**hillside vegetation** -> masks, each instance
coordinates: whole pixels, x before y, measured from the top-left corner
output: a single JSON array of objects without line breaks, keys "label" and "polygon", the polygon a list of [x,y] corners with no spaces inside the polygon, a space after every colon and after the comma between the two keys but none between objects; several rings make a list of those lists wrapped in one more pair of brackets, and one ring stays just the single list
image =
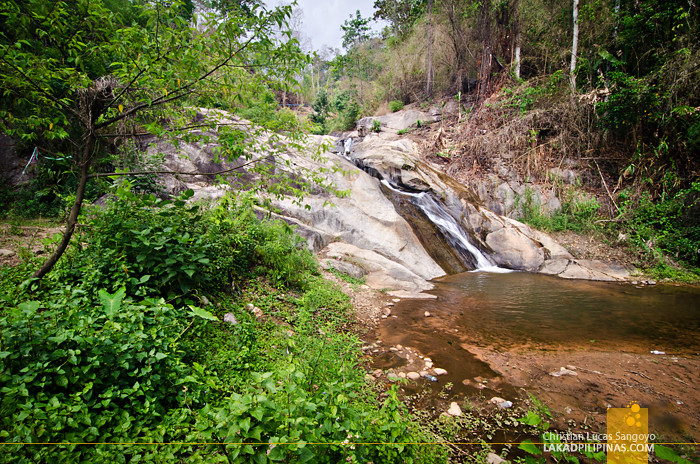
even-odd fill
[{"label": "hillside vegetation", "polygon": [[[534,0],[488,1],[454,1],[382,0],[375,2],[375,16],[390,22],[381,37],[370,37],[357,17],[345,22],[346,51],[331,60],[315,62],[304,82],[307,99],[313,94],[313,129],[319,132],[350,129],[357,115],[381,114],[411,104],[426,108],[457,103],[459,117],[442,122],[449,139],[424,155],[439,160],[448,174],[489,172],[497,157],[508,153],[523,182],[552,183],[549,167],[573,166],[584,173],[577,194],[553,183],[565,208],[555,217],[546,217],[538,204],[527,205],[520,218],[545,229],[592,228],[630,249],[638,266],[653,270],[660,276],[682,277],[673,270],[682,267],[696,274],[700,261],[700,138],[700,66],[698,6],[688,1],[619,1],[553,2]],[[572,199],[592,196],[594,201],[579,205]]]}]

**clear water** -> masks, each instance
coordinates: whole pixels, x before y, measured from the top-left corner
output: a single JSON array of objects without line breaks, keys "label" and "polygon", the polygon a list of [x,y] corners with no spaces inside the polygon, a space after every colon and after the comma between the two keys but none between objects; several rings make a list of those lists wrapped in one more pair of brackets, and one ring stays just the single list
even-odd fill
[{"label": "clear water", "polygon": [[432,312],[445,328],[457,328],[460,333],[481,344],[505,349],[524,346],[543,347],[585,347],[589,349],[622,349],[641,353],[656,350],[668,352],[691,353],[700,352],[700,288],[683,286],[658,285],[639,288],[629,284],[575,281],[536,274],[517,272],[504,274],[483,272],[470,272],[441,278],[432,293],[438,296],[437,300],[403,301],[398,309],[402,315],[388,324],[402,324],[394,330],[411,332],[426,324],[420,324],[424,311]]}]

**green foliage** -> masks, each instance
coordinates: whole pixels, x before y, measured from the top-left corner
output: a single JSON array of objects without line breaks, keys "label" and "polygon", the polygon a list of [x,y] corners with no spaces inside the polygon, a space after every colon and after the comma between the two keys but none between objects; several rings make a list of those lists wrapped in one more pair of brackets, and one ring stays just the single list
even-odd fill
[{"label": "green foliage", "polygon": [[[0,435],[5,443],[60,442],[126,442],[171,441],[174,430],[167,425],[176,420],[186,424],[189,408],[201,406],[203,391],[198,386],[200,375],[182,362],[177,340],[188,316],[161,299],[136,301],[124,298],[124,293],[102,294],[104,305],[94,305],[82,288],[66,286],[57,290],[43,301],[28,301],[6,308],[0,319],[2,335],[0,385],[3,392]],[[122,459],[138,451],[103,446],[91,447],[5,447],[2,462],[93,460],[98,456]]]},{"label": "green foliage", "polygon": [[[691,188],[682,190],[674,195],[666,197],[654,202],[648,193],[644,193],[636,200],[626,199],[623,194],[622,215],[628,218],[625,224],[625,230],[630,236],[630,241],[635,248],[641,251],[642,257],[642,265],[656,265],[663,254],[695,268],[700,267],[700,198],[700,183],[693,183]],[[660,267],[656,269],[661,272],[665,266],[659,262]]]},{"label": "green foliage", "polygon": [[355,17],[351,14],[341,27],[343,31],[343,40],[342,44],[344,48],[348,49],[368,39],[370,28],[368,24],[370,20],[369,18],[362,18],[359,10],[356,10]]},{"label": "green foliage", "polygon": [[404,108],[404,104],[403,101],[399,100],[394,100],[389,103],[389,107],[392,112],[395,112],[400,110]]},{"label": "green foliage", "polygon": [[560,210],[552,214],[545,213],[542,207],[536,199],[533,191],[527,188],[522,196],[516,197],[516,207],[520,212],[520,219],[536,228],[549,231],[558,231],[571,230],[577,232],[591,231],[598,229],[595,222],[598,218],[598,212],[601,206],[596,199],[583,197],[573,189],[569,189],[562,192],[561,197],[562,206]]},{"label": "green foliage", "polygon": [[277,132],[291,132],[300,129],[300,124],[295,114],[286,107],[278,111],[278,103],[274,93],[268,89],[264,89],[256,93],[257,96],[246,102],[246,106],[237,110],[237,113],[242,117],[270,130]]},{"label": "green foliage", "polygon": [[[358,337],[345,329],[351,322],[350,301],[340,288],[312,275],[316,267],[307,251],[300,248],[289,227],[257,219],[250,200],[228,198],[211,210],[185,203],[190,194],[170,202],[130,192],[123,183],[110,203],[85,217],[81,239],[55,272],[46,277],[31,296],[22,282],[31,266],[0,268],[0,392],[0,435],[5,443],[67,443],[53,446],[7,446],[0,462],[92,461],[189,462],[266,462],[282,459],[310,462],[437,462],[419,446],[404,444],[418,441],[416,427],[408,421],[394,388],[380,406],[365,383]],[[73,445],[87,442],[181,443],[172,445]],[[248,301],[260,306],[265,316],[257,317],[247,309]],[[163,293],[188,293],[166,301]],[[223,322],[225,313],[235,314],[235,323]]]},{"label": "green foliage", "polygon": [[312,106],[315,112],[309,117],[313,124],[312,129],[313,133],[324,134],[338,130],[350,130],[354,128],[360,113],[360,106],[356,100],[356,92],[346,91],[337,93],[331,97],[322,89],[317,95]]},{"label": "green foliage", "polygon": [[365,284],[365,277],[357,278],[353,276],[343,272],[332,267],[327,270],[333,274],[337,277],[344,281],[353,285],[361,285]]},{"label": "green foliage", "polygon": [[85,285],[114,290],[123,286],[129,289],[130,294],[144,294],[145,289],[153,290],[163,296],[188,293],[193,287],[206,284],[208,275],[199,270],[210,263],[208,251],[209,245],[204,234],[206,230],[202,214],[197,206],[186,206],[185,202],[194,192],[188,191],[174,201],[163,200],[151,195],[142,195],[129,191],[128,182],[116,189],[116,200],[109,202],[106,208],[94,207],[89,221],[82,233],[81,241],[86,247],[84,251],[77,248],[71,250],[69,260],[57,270],[59,279],[71,281],[84,281]]},{"label": "green foliage", "polygon": [[381,123],[379,120],[375,119],[372,121],[372,125],[371,129],[373,132],[377,132],[377,133],[381,131]]}]

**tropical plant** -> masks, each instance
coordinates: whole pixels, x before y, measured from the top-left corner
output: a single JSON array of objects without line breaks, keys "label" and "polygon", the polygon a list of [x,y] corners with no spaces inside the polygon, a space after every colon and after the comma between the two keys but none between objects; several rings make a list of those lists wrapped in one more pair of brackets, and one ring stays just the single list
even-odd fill
[{"label": "tropical plant", "polygon": [[[237,94],[229,95],[230,89],[292,82],[294,74],[306,60],[295,39],[273,40],[273,32],[285,26],[291,11],[289,6],[269,10],[256,3],[244,11],[233,9],[224,17],[208,15],[188,16],[182,2],[147,2],[122,5],[134,19],[129,23],[121,12],[111,10],[112,2],[82,0],[69,2],[2,0],[0,11],[0,76],[3,82],[3,98],[0,104],[0,130],[30,147],[35,146],[40,154],[54,153],[71,161],[72,174],[77,180],[75,194],[63,238],[54,252],[34,275],[39,279],[49,272],[66,249],[75,228],[91,173],[105,159],[110,144],[120,137],[132,134],[177,137],[194,127],[209,127],[230,133],[239,130],[215,117],[197,123],[195,104],[210,101],[213,96],[235,99]],[[221,157],[236,158],[244,154],[244,137],[221,137]]]}]

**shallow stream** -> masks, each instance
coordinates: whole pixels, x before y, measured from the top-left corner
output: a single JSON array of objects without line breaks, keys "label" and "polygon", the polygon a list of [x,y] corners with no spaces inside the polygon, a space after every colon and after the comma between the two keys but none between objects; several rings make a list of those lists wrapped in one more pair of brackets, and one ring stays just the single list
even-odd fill
[{"label": "shallow stream", "polygon": [[[437,296],[436,300],[404,300],[396,304],[390,317],[381,324],[377,334],[385,347],[401,344],[414,349],[431,358],[435,365],[448,371],[432,388],[437,392],[449,382],[453,385],[451,392],[455,397],[481,395],[487,399],[493,396],[508,398],[522,397],[521,393],[472,352],[523,353],[575,353],[606,358],[612,353],[634,356],[643,355],[670,362],[678,357],[697,358],[700,354],[700,288],[659,284],[641,287],[630,284],[567,280],[555,277],[521,272],[504,273],[467,272],[438,279],[431,293]],[[604,409],[606,393],[593,389],[590,396],[580,398],[580,407],[595,406]],[[375,360],[375,368],[401,368],[391,363],[401,359],[387,354]],[[676,407],[668,403],[655,409],[674,421],[670,428],[677,430],[677,422],[669,411]],[[693,400],[695,393],[681,394],[686,403]],[[407,385],[407,391],[416,391],[426,385]],[[620,376],[630,373],[623,370],[609,375]],[[524,371],[532,371],[532,367],[525,365]],[[659,391],[668,398],[659,383]],[[653,356],[652,351],[665,355]]]}]

